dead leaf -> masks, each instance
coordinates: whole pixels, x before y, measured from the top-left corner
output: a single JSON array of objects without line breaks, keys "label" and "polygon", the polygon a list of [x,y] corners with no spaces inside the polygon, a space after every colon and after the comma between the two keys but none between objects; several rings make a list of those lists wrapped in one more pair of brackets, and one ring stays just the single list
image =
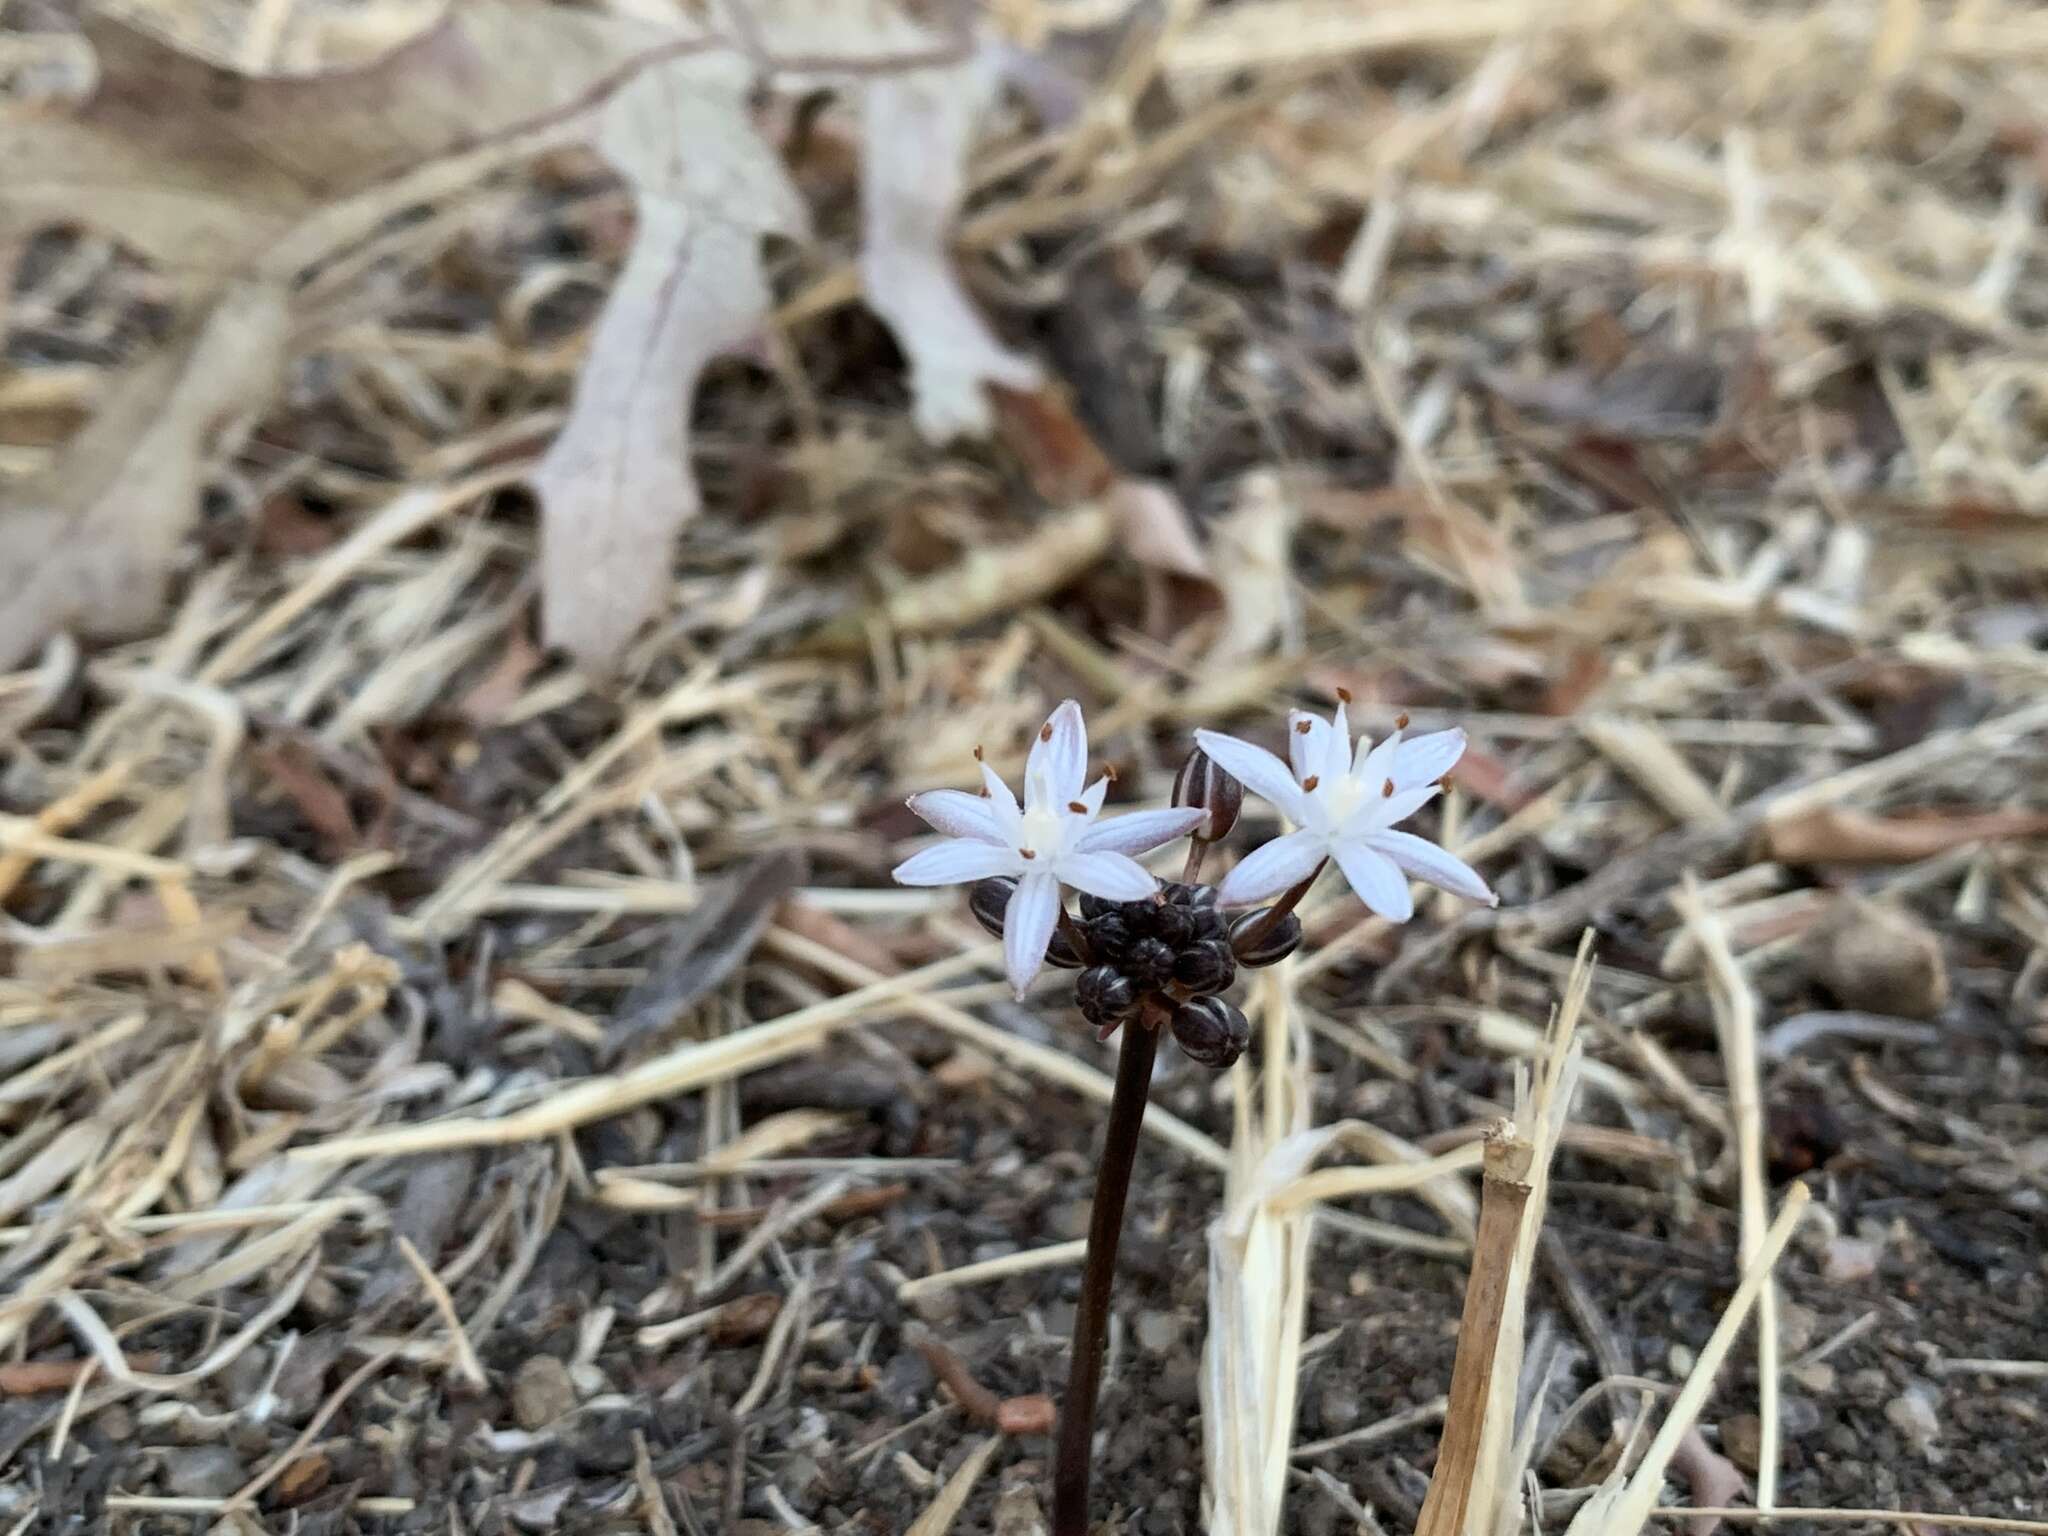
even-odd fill
[{"label": "dead leaf", "polygon": [[282,371],[289,318],[285,292],[274,283],[252,281],[231,285],[190,321],[179,340],[133,367],[112,383],[98,412],[45,471],[0,497],[0,670],[15,665],[54,632],[74,627],[97,637],[134,632],[154,618],[161,605],[167,571],[197,509],[207,470],[233,427],[271,394]]},{"label": "dead leaf", "polygon": [[1820,806],[1785,817],[1766,820],[1763,833],[1766,856],[1781,862],[1797,864],[1830,863],[1890,864],[1911,863],[1978,842],[2048,835],[2048,813],[2016,809],[1973,812],[1938,809],[1915,815],[1879,816],[1839,806]]},{"label": "dead leaf", "polygon": [[681,1014],[728,978],[747,959],[782,899],[804,879],[806,866],[800,854],[781,850],[748,866],[738,876],[706,882],[700,904],[673,922],[669,936],[643,978],[621,999],[598,1054],[601,1063],[610,1064],[640,1039],[674,1024]]},{"label": "dead leaf", "polygon": [[866,86],[863,107],[866,158],[862,188],[862,287],[869,305],[886,321],[909,359],[917,427],[933,443],[990,430],[992,408],[983,386],[991,384],[1028,392],[1041,382],[1035,362],[1001,345],[974,307],[952,267],[946,244],[964,192],[966,158],[976,123],[999,84],[995,53],[982,48],[954,65],[875,77]]},{"label": "dead leaf", "polygon": [[759,238],[803,231],[803,205],[751,116],[751,89],[765,71],[852,85],[862,93],[869,146],[864,196],[867,292],[910,356],[920,429],[937,439],[988,426],[984,382],[1034,387],[1036,366],[998,343],[969,304],[944,251],[975,120],[996,89],[996,56],[921,31],[888,5],[842,7],[823,0],[764,0],[731,35],[603,12],[490,0],[461,0],[408,39],[342,65],[257,77],[238,59],[206,58],[126,19],[94,12],[84,30],[98,58],[98,87],[73,115],[16,115],[0,123],[0,250],[52,223],[86,223],[160,262],[211,306],[194,342],[131,372],[30,495],[12,499],[0,538],[0,667],[66,624],[127,628],[150,618],[223,424],[266,403],[280,373],[293,282],[310,264],[384,226],[396,211],[449,195],[507,163],[582,142],[594,148],[631,186],[638,216],[625,270],[598,323],[567,423],[533,477],[543,503],[544,630],[588,664],[608,663],[668,594],[668,544],[699,503],[688,455],[690,400],[705,361],[752,338],[768,306]]},{"label": "dead leaf", "polygon": [[1301,648],[1300,619],[1290,558],[1298,519],[1297,510],[1277,474],[1261,469],[1243,477],[1232,509],[1213,526],[1214,571],[1224,605],[1224,624],[1206,659],[1213,668],[1265,653],[1276,644],[1292,651]]},{"label": "dead leaf", "polygon": [[802,233],[805,211],[771,151],[746,125],[751,70],[730,56],[649,72],[617,95],[602,112],[596,147],[633,188],[638,222],[625,267],[599,318],[567,421],[531,479],[543,506],[541,576],[545,638],[593,667],[614,659],[638,627],[659,610],[671,581],[669,555],[676,534],[700,507],[690,456],[689,419],[697,380],[708,361],[749,338],[768,311],[770,298],[759,255],[762,235]]},{"label": "dead leaf", "polygon": [[997,433],[1021,462],[1035,492],[1052,506],[1067,507],[1103,495],[1117,477],[1117,470],[1085,425],[1078,419],[1064,395],[1050,386],[1024,392],[993,385],[989,392],[994,404]]},{"label": "dead leaf", "polygon": [[1172,574],[1204,580],[1212,579],[1211,568],[1178,494],[1158,482],[1126,479],[1113,486],[1105,498],[1126,553],[1143,565]]}]

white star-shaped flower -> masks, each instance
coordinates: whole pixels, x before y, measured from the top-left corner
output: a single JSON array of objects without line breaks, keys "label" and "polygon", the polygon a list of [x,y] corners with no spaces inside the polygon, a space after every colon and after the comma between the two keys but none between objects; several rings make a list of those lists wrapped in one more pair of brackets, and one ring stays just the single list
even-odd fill
[{"label": "white star-shaped flower", "polygon": [[1136,812],[1097,822],[1107,789],[1107,775],[1086,785],[1087,735],[1079,704],[1068,699],[1053,712],[1032,744],[1026,766],[1024,802],[1021,807],[1005,781],[984,762],[982,795],[940,789],[910,796],[907,806],[948,838],[912,856],[892,872],[897,883],[934,887],[1008,875],[1018,879],[1004,918],[1005,969],[1020,998],[1040,968],[1060,915],[1062,885],[1111,901],[1141,900],[1155,894],[1159,882],[1131,857],[1188,833],[1206,814],[1199,808]]},{"label": "white star-shaped flower", "polygon": [[1464,731],[1451,729],[1404,740],[1399,727],[1375,747],[1361,735],[1354,750],[1343,703],[1328,722],[1300,710],[1289,714],[1289,766],[1264,748],[1206,729],[1195,733],[1200,748],[1218,765],[1277,808],[1298,829],[1266,843],[1239,863],[1220,885],[1218,899],[1225,906],[1269,901],[1309,877],[1326,858],[1334,860],[1357,895],[1374,912],[1393,921],[1406,921],[1414,912],[1407,876],[1489,906],[1499,900],[1479,874],[1462,861],[1424,838],[1392,829],[1440,793],[1440,781],[1465,751]]}]

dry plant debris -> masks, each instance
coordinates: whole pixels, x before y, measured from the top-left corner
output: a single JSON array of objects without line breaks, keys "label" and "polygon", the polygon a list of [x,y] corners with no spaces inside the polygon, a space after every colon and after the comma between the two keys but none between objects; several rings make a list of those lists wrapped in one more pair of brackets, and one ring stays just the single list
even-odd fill
[{"label": "dry plant debris", "polygon": [[[1462,1488],[1464,1534],[1752,1524],[1730,1473],[1814,1527],[2048,1530],[2037,1452],[2048,1249],[2048,650],[2048,248],[2048,25],[2016,0],[1569,5],[1000,0],[976,15],[802,3],[124,4],[12,3],[0,23],[0,861],[0,1520],[9,1531],[1030,1532],[1050,1441],[960,1408],[913,1342],[927,1328],[999,1406],[1058,1393],[1110,1059],[1076,1015],[1012,1002],[999,959],[953,896],[888,886],[921,835],[902,796],[1018,753],[1058,699],[1081,699],[1119,811],[1160,807],[1196,723],[1279,746],[1273,720],[1347,689],[1364,730],[1466,728],[1473,744],[1422,830],[1486,872],[1498,910],[1420,901],[1399,929],[1327,886],[1301,912],[1311,943],[1251,1000],[1261,1031],[1224,1090],[1169,1062],[1155,1084],[1110,1348],[1098,1458],[1120,1530],[1411,1531]],[[1485,1220],[1479,1136],[1502,1115],[1537,1146],[1475,1436],[1455,1333]],[[1552,1009],[1575,1018],[1577,1093],[1541,1098],[1558,1064]]]}]

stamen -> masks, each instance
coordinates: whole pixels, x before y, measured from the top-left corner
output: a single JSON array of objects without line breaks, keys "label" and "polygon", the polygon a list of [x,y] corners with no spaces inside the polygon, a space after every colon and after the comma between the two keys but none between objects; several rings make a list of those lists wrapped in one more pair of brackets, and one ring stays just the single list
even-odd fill
[{"label": "stamen", "polygon": [[1053,727],[1049,721],[1041,727],[1040,738],[1041,741],[1049,742],[1052,738],[1053,734]]},{"label": "stamen", "polygon": [[1113,764],[1105,763],[1102,770],[1104,777],[1112,784],[1119,782],[1119,773]]},{"label": "stamen", "polygon": [[1408,714],[1404,712],[1396,717],[1395,725],[1396,729],[1405,730],[1408,726],[1410,722],[1410,718]]},{"label": "stamen", "polygon": [[1319,781],[1319,776],[1315,775],[1311,775],[1301,783],[1303,790],[1312,792],[1318,787]]},{"label": "stamen", "polygon": [[1019,849],[1020,857],[1026,860],[1034,860],[1037,856],[1036,851],[1031,849]]},{"label": "stamen", "polygon": [[980,744],[976,744],[973,750],[973,756],[976,761],[979,762],[984,760],[984,747]]},{"label": "stamen", "polygon": [[990,791],[985,784],[978,792],[979,797],[986,799],[992,798]]},{"label": "stamen", "polygon": [[1068,808],[1069,811],[1079,814],[1086,814],[1088,809],[1085,803],[1078,800],[1068,802]]},{"label": "stamen", "polygon": [[1384,784],[1382,793],[1384,798],[1391,798],[1395,792],[1395,788],[1394,781],[1389,777]]},{"label": "stamen", "polygon": [[1340,686],[1334,690],[1337,697],[1341,702],[1347,705],[1353,701],[1353,695],[1347,688]]},{"label": "stamen", "polygon": [[1306,719],[1296,722],[1295,729],[1298,734],[1309,734],[1312,728],[1311,722]]}]

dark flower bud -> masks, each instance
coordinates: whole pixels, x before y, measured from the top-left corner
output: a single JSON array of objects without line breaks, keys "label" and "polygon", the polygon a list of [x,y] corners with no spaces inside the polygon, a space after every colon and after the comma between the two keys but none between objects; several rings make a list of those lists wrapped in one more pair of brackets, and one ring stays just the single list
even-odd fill
[{"label": "dark flower bud", "polygon": [[1099,965],[1082,971],[1076,981],[1076,998],[1081,1011],[1092,1023],[1104,1024],[1126,1019],[1137,1009],[1140,994],[1129,978],[1111,966]]},{"label": "dark flower bud", "polygon": [[1230,948],[1239,964],[1254,967],[1270,965],[1292,953],[1301,943],[1303,932],[1299,918],[1292,911],[1266,929],[1271,910],[1262,908],[1245,913],[1233,922],[1230,929]]},{"label": "dark flower bud", "polygon": [[1249,1043],[1250,1031],[1246,1015],[1230,1004],[1214,996],[1195,999],[1179,1006],[1171,1018],[1171,1030],[1182,1049],[1196,1062],[1214,1069],[1226,1068],[1238,1060]]},{"label": "dark flower bud", "polygon": [[1230,920],[1220,911],[1211,905],[1193,909],[1193,936],[1197,939],[1212,939],[1227,940]]},{"label": "dark flower bud", "polygon": [[1170,801],[1174,808],[1201,808],[1209,814],[1188,834],[1198,842],[1211,843],[1221,840],[1234,828],[1241,810],[1244,791],[1241,783],[1214,763],[1203,751],[1197,748],[1188,757],[1177,774]]},{"label": "dark flower bud", "polygon": [[1123,970],[1135,983],[1148,988],[1164,985],[1173,976],[1176,957],[1176,950],[1164,940],[1154,937],[1134,939],[1126,951],[1122,966]]},{"label": "dark flower bud", "polygon": [[1192,915],[1185,907],[1168,904],[1156,905],[1152,923],[1152,932],[1165,944],[1176,949],[1187,943],[1192,936],[1194,927]]},{"label": "dark flower bud", "polygon": [[969,903],[970,911],[980,925],[993,936],[1000,937],[1004,934],[1004,919],[1008,903],[1018,883],[1015,878],[999,876],[980,880],[971,887]]},{"label": "dark flower bud", "polygon": [[1209,939],[1196,942],[1181,950],[1175,961],[1174,980],[1199,996],[1220,992],[1229,987],[1235,979],[1236,963],[1226,942],[1220,939]]},{"label": "dark flower bud", "polygon": [[1116,910],[1119,904],[1085,892],[1079,895],[1079,906],[1081,914],[1084,918],[1094,918],[1106,915]]},{"label": "dark flower bud", "polygon": [[1095,955],[1102,961],[1116,961],[1122,958],[1131,940],[1129,926],[1120,912],[1111,911],[1087,921],[1082,926]]},{"label": "dark flower bud", "polygon": [[1213,908],[1216,903],[1216,891],[1214,886],[1174,882],[1164,885],[1163,890],[1166,903],[1195,910]]},{"label": "dark flower bud", "polygon": [[1087,963],[1087,959],[1074,946],[1069,927],[1063,924],[1056,928],[1050,940],[1046,953],[1046,961],[1054,967],[1064,969],[1079,969]]}]

